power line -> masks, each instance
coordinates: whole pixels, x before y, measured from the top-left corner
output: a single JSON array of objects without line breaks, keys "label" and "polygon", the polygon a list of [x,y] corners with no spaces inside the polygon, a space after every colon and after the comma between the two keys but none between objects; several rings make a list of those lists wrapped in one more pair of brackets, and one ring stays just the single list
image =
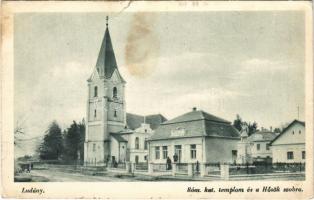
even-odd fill
[{"label": "power line", "polygon": [[28,141],[42,138],[44,136],[38,136],[36,137],[24,139],[17,138],[14,140],[21,141]]}]

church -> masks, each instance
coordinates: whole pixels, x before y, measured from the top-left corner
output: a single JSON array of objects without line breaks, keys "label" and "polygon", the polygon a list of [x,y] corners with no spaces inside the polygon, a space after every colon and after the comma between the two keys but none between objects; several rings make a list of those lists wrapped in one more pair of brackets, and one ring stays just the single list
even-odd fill
[{"label": "church", "polygon": [[110,163],[123,163],[127,161],[138,162],[146,162],[148,154],[147,138],[151,136],[156,128],[163,122],[167,120],[163,115],[159,114],[144,116],[126,113],[125,89],[126,83],[119,71],[108,27],[108,18],[107,16],[106,28],[95,67],[92,74],[87,81],[88,89],[87,109],[86,120],[86,133],[84,147],[84,161],[85,165],[96,165],[101,166]]},{"label": "church", "polygon": [[168,158],[176,162],[183,162],[187,163],[194,162],[235,162],[237,158],[237,145],[240,139],[239,133],[230,122],[195,108],[191,111],[168,121],[162,114],[156,114],[144,116],[128,113],[126,113],[126,104],[125,95],[126,83],[119,71],[108,27],[108,17],[107,19],[105,34],[100,49],[96,65],[93,72],[87,81],[88,85],[88,91],[86,125],[86,133],[84,147],[84,161],[85,165],[99,166],[116,166],[120,163],[130,162],[135,163],[165,163]]}]

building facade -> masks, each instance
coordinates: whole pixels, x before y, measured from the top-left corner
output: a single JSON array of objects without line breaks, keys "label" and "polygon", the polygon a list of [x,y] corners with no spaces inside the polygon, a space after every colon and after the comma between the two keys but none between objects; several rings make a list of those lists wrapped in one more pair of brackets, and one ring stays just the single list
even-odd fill
[{"label": "building facade", "polygon": [[251,149],[251,155],[253,159],[253,162],[272,162],[272,151],[270,147],[270,143],[277,135],[277,134],[271,131],[266,130],[262,130],[254,133],[250,136],[249,136],[248,140],[250,141]]},{"label": "building facade", "polygon": [[270,143],[272,152],[273,159],[273,163],[284,162],[284,163],[305,162],[306,155],[305,154],[305,122],[299,121],[300,120],[295,120],[289,124],[274,140]]},{"label": "building facade", "polygon": [[160,125],[149,140],[149,162],[154,163],[165,163],[168,157],[172,162],[185,163],[203,162],[207,163],[226,162],[233,162],[236,160],[237,152],[237,143],[240,139],[238,131],[232,126],[230,122],[199,110],[194,109],[192,111],[165,122]]}]

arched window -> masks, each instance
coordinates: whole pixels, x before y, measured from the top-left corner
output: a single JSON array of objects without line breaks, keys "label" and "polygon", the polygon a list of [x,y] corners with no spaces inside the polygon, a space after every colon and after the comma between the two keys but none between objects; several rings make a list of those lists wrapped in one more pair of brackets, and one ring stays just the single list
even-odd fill
[{"label": "arched window", "polygon": [[139,138],[137,136],[135,139],[135,149],[139,149]]},{"label": "arched window", "polygon": [[96,85],[94,88],[94,97],[97,97],[98,95],[98,87]]},{"label": "arched window", "polygon": [[97,110],[95,108],[94,113],[94,118],[98,117],[97,116]]},{"label": "arched window", "polygon": [[117,98],[117,88],[115,86],[113,89],[113,98]]},{"label": "arched window", "polygon": [[117,117],[117,110],[115,108],[114,113],[114,117]]}]

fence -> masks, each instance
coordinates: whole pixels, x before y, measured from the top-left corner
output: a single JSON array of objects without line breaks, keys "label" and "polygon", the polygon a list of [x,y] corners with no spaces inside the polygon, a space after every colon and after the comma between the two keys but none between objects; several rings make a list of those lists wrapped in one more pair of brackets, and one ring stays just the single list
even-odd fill
[{"label": "fence", "polygon": [[204,164],[205,166],[204,172],[205,170],[204,175],[220,175],[221,172],[220,163],[206,163]]},{"label": "fence", "polygon": [[274,163],[273,166],[273,171],[280,172],[304,172],[305,170],[305,163]]},{"label": "fence", "polygon": [[115,166],[114,164],[114,168],[122,169],[126,169],[126,163],[121,163],[123,162],[119,163],[118,162]]},{"label": "fence", "polygon": [[135,170],[146,171],[148,171],[148,163],[146,162],[142,162],[144,163],[136,163],[135,166]]},{"label": "fence", "polygon": [[175,167],[176,165],[176,173],[181,174],[188,174],[188,163],[176,163]]},{"label": "fence", "polygon": [[247,174],[265,174],[272,173],[291,172],[304,172],[305,170],[305,163],[256,163],[252,164],[231,164],[229,169],[229,173],[230,175]]},{"label": "fence", "polygon": [[[113,166],[110,162],[107,167],[105,166],[84,166],[85,170],[103,171],[107,169],[115,172],[124,173],[132,173],[136,172],[140,173],[153,175],[160,176],[164,175],[171,176],[181,175],[190,177],[195,176],[203,177],[203,176],[227,178],[247,176],[261,175],[263,176],[267,174],[271,175],[276,174],[280,175],[285,175],[285,173],[299,173],[305,171],[305,163],[266,163],[257,162],[253,164],[242,164],[220,163],[201,163],[197,162],[189,163],[172,163],[172,166],[165,163],[149,163],[145,162],[141,163],[132,163],[128,162],[126,163],[115,163]],[[52,161],[48,161],[48,163],[55,163],[53,164],[39,163],[42,165],[53,165],[54,168],[59,168],[63,170],[73,171],[77,170],[83,166],[77,165],[69,165],[65,168],[63,163]]]},{"label": "fence", "polygon": [[156,172],[165,172],[171,169],[167,169],[167,164],[163,163],[154,163],[153,165],[152,163],[153,169],[153,171]]}]

